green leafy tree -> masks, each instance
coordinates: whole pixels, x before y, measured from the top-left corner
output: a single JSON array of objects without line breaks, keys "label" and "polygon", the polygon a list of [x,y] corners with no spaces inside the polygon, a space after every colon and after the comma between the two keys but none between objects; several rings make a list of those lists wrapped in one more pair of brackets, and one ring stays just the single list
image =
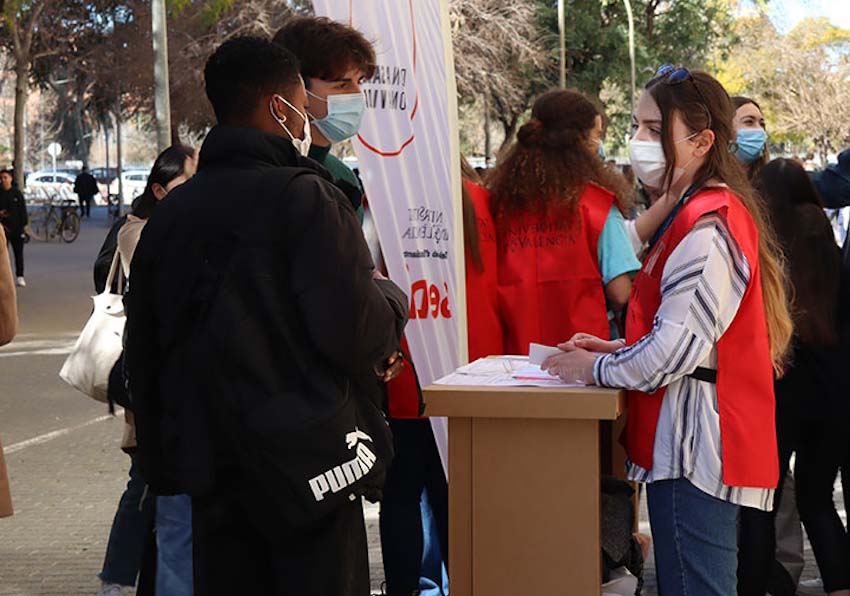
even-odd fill
[{"label": "green leafy tree", "polygon": [[[609,136],[609,149],[621,145],[630,125],[629,101],[630,73],[627,12],[622,0],[566,0],[567,85],[595,97],[602,97],[612,102],[606,105],[614,133]],[[639,89],[660,64],[668,63],[712,70],[714,57],[726,55],[735,42],[732,14],[736,4],[733,0],[633,0],[632,5],[635,21],[636,66]],[[503,125],[506,143],[510,141],[520,119],[527,111],[534,97],[546,89],[557,86],[559,55],[557,2],[553,0],[534,0],[537,32],[534,38],[545,55],[544,59],[491,63],[489,71],[512,71],[514,80],[520,81],[518,88],[489,90],[488,104],[494,118]],[[522,94],[522,99],[505,101],[506,92]],[[478,96],[462,95],[461,99],[468,103],[478,100]]]}]

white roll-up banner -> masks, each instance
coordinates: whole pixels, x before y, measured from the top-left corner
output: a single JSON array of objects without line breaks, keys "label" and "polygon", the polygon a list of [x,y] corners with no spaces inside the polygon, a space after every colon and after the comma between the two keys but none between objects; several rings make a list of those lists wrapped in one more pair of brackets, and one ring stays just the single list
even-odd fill
[{"label": "white roll-up banner", "polygon": [[[367,109],[360,132],[352,141],[389,276],[411,296],[410,321],[405,332],[422,387],[455,370],[467,357],[465,296],[456,91],[447,0],[312,0],[317,15],[339,20],[359,30],[374,44],[378,67],[376,74],[363,85]],[[445,419],[431,419],[444,467],[447,453],[447,428]]]}]

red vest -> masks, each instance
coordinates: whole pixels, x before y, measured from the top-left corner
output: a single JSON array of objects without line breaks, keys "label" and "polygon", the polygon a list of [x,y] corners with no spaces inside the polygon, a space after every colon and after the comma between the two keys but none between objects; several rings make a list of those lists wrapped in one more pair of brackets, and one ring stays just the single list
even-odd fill
[{"label": "red vest", "polygon": [[505,327],[505,349],[507,354],[527,354],[530,342],[554,345],[565,341],[578,332],[587,332],[606,339],[610,337],[609,323],[602,279],[598,261],[598,241],[614,201],[614,194],[600,187],[589,183],[580,198],[577,213],[569,224],[564,208],[552,207],[545,214],[520,216],[505,230],[499,230],[499,289],[500,309]]},{"label": "red vest", "polygon": [[[661,303],[661,277],[668,257],[701,216],[715,211],[724,218],[732,235],[750,265],[750,278],[740,307],[733,321],[717,344],[717,387],[724,483],[729,486],[775,488],[778,481],[778,465],[773,374],[764,309],[758,254],[758,232],[750,214],[737,197],[725,187],[701,191],[687,202],[645,260],[644,265],[634,282],[627,315],[626,332],[627,345],[632,345],[651,331],[656,313]],[[647,470],[652,468],[656,429],[665,389],[650,395],[636,391],[628,391],[628,416],[624,435],[626,448],[631,461]]]},{"label": "red vest", "polygon": [[490,211],[490,195],[486,190],[475,184],[465,181],[473,202],[476,214],[480,252],[484,268],[482,272],[477,269],[468,251],[466,255],[466,289],[469,355],[469,360],[473,361],[486,356],[504,354],[504,335],[498,309],[498,290],[496,229]]},{"label": "red vest", "polygon": [[[478,185],[464,181],[471,195],[476,214],[480,249],[484,270],[478,271],[472,261],[471,254],[466,253],[466,286],[469,357],[470,361],[486,356],[502,354],[504,350],[502,327],[498,312],[497,277],[497,253],[495,228],[489,206],[489,193]],[[388,406],[390,416],[394,418],[419,418],[419,389],[412,363],[407,363],[405,368],[397,378],[387,384]],[[410,354],[405,337],[402,342],[403,352]]]}]

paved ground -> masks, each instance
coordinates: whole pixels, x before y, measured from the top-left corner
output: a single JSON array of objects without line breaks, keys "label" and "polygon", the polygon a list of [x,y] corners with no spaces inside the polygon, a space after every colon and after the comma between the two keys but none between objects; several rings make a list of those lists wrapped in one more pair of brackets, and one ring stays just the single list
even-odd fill
[{"label": "paved ground", "polygon": [[[126,478],[128,459],[119,449],[123,421],[107,416],[106,407],[72,391],[56,375],[70,346],[90,313],[91,265],[108,227],[102,207],[92,222],[86,221],[79,239],[73,245],[32,243],[26,247],[28,287],[19,291],[21,326],[19,339],[0,351],[0,435],[6,448],[16,515],[0,521],[0,596],[61,595],[94,595],[112,517]],[[383,578],[377,524],[377,507],[366,507],[373,585],[377,592]],[[656,595],[652,566],[649,562],[646,595]],[[818,575],[807,543],[807,578]],[[647,528],[645,510],[641,516],[644,532]]]}]

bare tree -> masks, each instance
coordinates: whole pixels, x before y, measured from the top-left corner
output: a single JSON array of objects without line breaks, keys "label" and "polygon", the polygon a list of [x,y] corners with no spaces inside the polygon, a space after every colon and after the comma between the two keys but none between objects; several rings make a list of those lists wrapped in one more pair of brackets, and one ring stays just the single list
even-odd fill
[{"label": "bare tree", "polygon": [[796,48],[798,52],[784,53],[781,86],[769,95],[772,107],[776,114],[776,126],[778,131],[802,134],[812,140],[822,164],[826,165],[828,152],[839,150],[850,138],[850,65],[846,58],[835,64],[828,64],[818,52],[806,52]]},{"label": "bare tree", "polygon": [[33,62],[50,53],[47,49],[39,50],[38,35],[42,33],[41,23],[46,11],[53,9],[60,3],[55,0],[5,0],[3,7],[2,19],[5,31],[5,41],[14,59],[15,85],[14,142],[14,169],[15,181],[21,189],[24,185],[24,133],[26,105],[29,94],[29,73]]},{"label": "bare tree", "polygon": [[518,121],[527,108],[530,95],[534,93],[543,79],[542,70],[551,65],[537,20],[539,3],[533,0],[515,0],[509,3],[502,0],[449,0],[458,92],[467,104],[479,100],[500,121],[505,133],[505,143],[509,142],[516,129]]}]

